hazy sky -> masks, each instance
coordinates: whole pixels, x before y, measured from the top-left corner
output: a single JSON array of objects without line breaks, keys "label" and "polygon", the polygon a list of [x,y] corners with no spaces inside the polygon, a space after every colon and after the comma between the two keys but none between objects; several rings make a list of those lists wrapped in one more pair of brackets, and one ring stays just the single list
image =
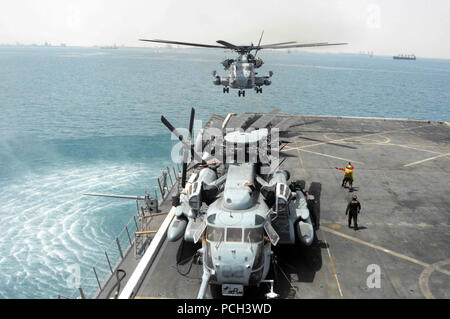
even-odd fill
[{"label": "hazy sky", "polygon": [[291,41],[308,42],[347,42],[351,45],[331,48],[316,48],[315,51],[346,52],[372,51],[377,55],[391,55],[401,53],[413,53],[421,57],[450,58],[450,0],[269,0],[247,1],[224,0],[220,1],[206,0],[126,0],[3,0],[0,9],[0,43],[22,43],[27,44],[49,42],[53,44],[64,43],[83,46],[104,45],[149,46],[153,44],[136,41],[140,38],[154,38],[195,42],[213,43],[220,39],[239,44],[257,43],[261,32],[265,30],[263,43]]}]

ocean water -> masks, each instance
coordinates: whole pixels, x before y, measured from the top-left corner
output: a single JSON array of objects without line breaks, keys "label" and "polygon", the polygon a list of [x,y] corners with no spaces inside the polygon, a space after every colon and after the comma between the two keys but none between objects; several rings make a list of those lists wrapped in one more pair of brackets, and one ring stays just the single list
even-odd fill
[{"label": "ocean water", "polygon": [[419,59],[415,61],[395,61],[389,57],[369,57],[363,55],[287,52],[259,52],[266,64],[259,70],[260,74],[274,71],[272,86],[263,88],[263,94],[256,94],[249,89],[245,98],[239,98],[233,89],[228,95],[212,84],[211,70],[224,74],[220,61],[231,53],[212,50],[161,50],[126,48],[107,50],[97,48],[45,47],[0,47],[0,298],[54,298],[59,294],[70,296],[75,292],[69,281],[74,265],[79,267],[83,287],[88,291],[95,291],[96,284],[91,267],[96,264],[98,272],[106,276],[109,270],[103,254],[136,210],[136,203],[132,201],[86,197],[83,192],[101,192],[131,194],[142,194],[155,188],[155,179],[164,167],[172,165],[170,154],[175,142],[160,121],[162,113],[177,127],[187,127],[190,108],[195,106],[197,119],[205,121],[214,113],[267,111],[279,107],[286,113],[353,116],[388,117],[450,121],[450,60]]}]

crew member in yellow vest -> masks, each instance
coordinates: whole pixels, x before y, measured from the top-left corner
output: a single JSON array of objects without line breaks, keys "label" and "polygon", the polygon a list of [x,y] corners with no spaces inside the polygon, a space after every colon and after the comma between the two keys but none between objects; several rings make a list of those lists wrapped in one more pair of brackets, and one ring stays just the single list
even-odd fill
[{"label": "crew member in yellow vest", "polygon": [[346,187],[347,183],[349,183],[350,187],[349,191],[353,191],[353,186],[352,188],[353,180],[353,174],[354,166],[349,162],[347,166],[344,168],[340,168],[336,167],[336,169],[338,169],[344,171],[344,176],[341,187]]}]

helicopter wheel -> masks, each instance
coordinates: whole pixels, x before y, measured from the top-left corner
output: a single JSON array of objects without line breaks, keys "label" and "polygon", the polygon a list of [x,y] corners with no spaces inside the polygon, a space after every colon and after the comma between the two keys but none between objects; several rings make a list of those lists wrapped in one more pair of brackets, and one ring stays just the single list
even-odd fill
[{"label": "helicopter wheel", "polygon": [[242,91],[242,96],[245,97],[245,91]]},{"label": "helicopter wheel", "polygon": [[223,299],[224,297],[223,298],[222,292],[221,285],[215,284],[210,284],[210,289],[211,297],[214,299]]}]

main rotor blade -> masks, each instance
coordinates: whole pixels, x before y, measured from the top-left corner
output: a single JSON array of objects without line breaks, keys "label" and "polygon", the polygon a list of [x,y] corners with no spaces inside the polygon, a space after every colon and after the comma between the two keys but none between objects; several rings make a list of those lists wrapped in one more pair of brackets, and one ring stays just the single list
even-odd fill
[{"label": "main rotor blade", "polygon": [[161,43],[172,44],[190,46],[200,47],[213,48],[219,48],[223,49],[227,47],[221,46],[213,45],[194,43],[182,42],[165,40],[161,40],[157,39],[153,40],[143,39],[139,39],[139,41],[143,41]]},{"label": "main rotor blade", "polygon": [[324,42],[322,43],[317,43],[303,44],[299,44],[283,46],[276,46],[266,47],[264,48],[277,49],[296,48],[305,47],[310,47],[329,46],[342,45],[346,45],[349,43],[330,43]]},{"label": "main rotor blade", "polygon": [[220,44],[221,44],[226,47],[234,50],[238,50],[240,47],[241,46],[237,46],[228,42],[221,40],[217,40],[219,41],[215,41]]},{"label": "main rotor blade", "polygon": [[92,193],[86,193],[82,195],[101,197],[119,198],[126,199],[145,200],[145,197],[141,196],[123,195],[108,194]]},{"label": "main rotor blade", "polygon": [[258,45],[258,50],[261,49],[268,48],[273,46],[277,46],[291,44],[296,43],[296,41],[288,41],[290,42],[274,43],[272,44]]},{"label": "main rotor blade", "polygon": [[263,30],[260,38],[258,44],[258,48],[260,46],[264,32],[264,30]]},{"label": "main rotor blade", "polygon": [[[257,48],[258,47],[260,47],[262,39],[264,32],[264,31],[263,29],[261,36],[259,40]],[[256,58],[257,54],[259,50],[260,49],[256,49],[254,57]]]}]

